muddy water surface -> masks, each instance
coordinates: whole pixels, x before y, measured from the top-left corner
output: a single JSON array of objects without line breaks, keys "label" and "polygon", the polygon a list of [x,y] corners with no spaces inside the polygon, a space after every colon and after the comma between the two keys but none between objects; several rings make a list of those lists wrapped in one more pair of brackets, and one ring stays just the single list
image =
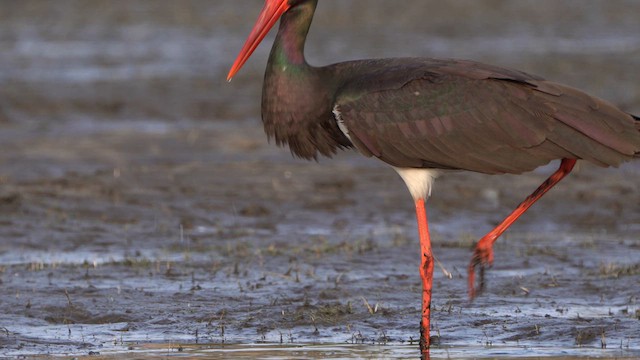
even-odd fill
[{"label": "muddy water surface", "polygon": [[[0,198],[0,357],[35,355],[100,355],[104,357],[162,357],[167,355],[218,358],[405,358],[415,356],[420,294],[416,228],[411,199],[397,175],[385,166],[350,152],[314,163],[297,160],[265,140],[259,119],[260,78],[269,46],[264,46],[231,85],[223,77],[262,3],[258,1],[141,1],[97,1],[2,2],[0,17]],[[471,304],[466,297],[466,271],[471,245],[555,170],[556,163],[522,176],[489,176],[453,172],[438,180],[428,207],[438,266],[434,284],[433,334],[441,336],[433,357],[640,357],[640,162],[614,169],[600,169],[585,163],[518,221],[496,245],[496,264],[488,274],[488,291]],[[544,1],[502,2],[498,1],[406,2],[406,9],[383,1],[321,1],[309,46],[309,57],[316,63],[372,56],[419,55],[472,58],[522,69],[577,86],[615,102],[630,112],[640,113],[640,89],[635,70],[640,68],[639,3],[624,1]],[[450,19],[465,18],[454,27]]]}]

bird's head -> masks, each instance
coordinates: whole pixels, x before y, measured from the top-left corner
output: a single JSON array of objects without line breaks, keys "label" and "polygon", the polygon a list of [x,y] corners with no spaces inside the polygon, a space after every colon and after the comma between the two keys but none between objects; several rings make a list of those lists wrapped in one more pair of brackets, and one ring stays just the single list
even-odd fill
[{"label": "bird's head", "polygon": [[280,17],[292,7],[303,1],[300,0],[266,0],[263,8],[253,28],[242,49],[236,59],[227,76],[229,82],[240,69],[249,58],[254,51]]}]

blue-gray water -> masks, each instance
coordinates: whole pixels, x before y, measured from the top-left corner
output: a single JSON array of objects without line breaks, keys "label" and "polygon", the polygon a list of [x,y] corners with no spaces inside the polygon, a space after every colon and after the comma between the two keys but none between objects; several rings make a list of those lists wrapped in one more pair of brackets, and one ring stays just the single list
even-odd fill
[{"label": "blue-gray water", "polygon": [[[361,358],[367,350],[375,358],[411,356],[411,340],[416,338],[419,300],[417,237],[411,200],[399,178],[383,165],[350,152],[318,164],[292,159],[287,151],[266,143],[259,120],[260,84],[273,32],[231,84],[224,78],[263,4],[259,1],[5,1],[0,1],[0,351],[0,356],[128,351],[160,357],[177,343],[234,344],[234,348],[187,348],[198,356],[223,357],[230,353],[282,357],[292,348],[268,348],[281,343],[303,347],[290,356]],[[487,293],[471,304],[466,300],[466,270],[471,245],[553,171],[554,164],[520,177],[454,173],[438,180],[428,205],[436,255],[452,279],[438,269],[434,291],[434,331],[442,336],[442,346],[433,350],[437,357],[637,356],[640,349],[638,296],[640,283],[640,166],[638,162],[615,169],[599,169],[585,164],[537,204],[498,242]],[[393,56],[423,56],[467,58],[525,70],[606,98],[630,112],[640,113],[640,1],[442,1],[321,0],[307,46],[308,59],[317,65],[348,59]]]}]

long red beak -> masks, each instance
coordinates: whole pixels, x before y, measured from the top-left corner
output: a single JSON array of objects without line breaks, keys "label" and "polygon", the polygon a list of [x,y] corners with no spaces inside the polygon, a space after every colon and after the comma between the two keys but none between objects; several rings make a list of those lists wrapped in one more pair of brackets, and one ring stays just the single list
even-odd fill
[{"label": "long red beak", "polygon": [[266,0],[265,4],[254,27],[229,72],[227,77],[227,81],[231,80],[249,58],[254,51],[280,17],[290,8],[289,0]]}]

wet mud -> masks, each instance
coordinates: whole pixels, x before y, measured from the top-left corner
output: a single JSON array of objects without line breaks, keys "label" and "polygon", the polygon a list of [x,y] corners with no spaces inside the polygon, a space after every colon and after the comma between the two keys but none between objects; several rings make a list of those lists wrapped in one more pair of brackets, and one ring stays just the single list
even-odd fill
[{"label": "wet mud", "polygon": [[[54,2],[4,2],[0,16],[0,40],[6,50],[0,56],[0,356],[70,355],[159,357],[173,354],[212,357],[406,358],[416,356],[420,294],[418,240],[412,201],[401,180],[389,167],[349,151],[316,163],[293,159],[287,150],[266,142],[259,118],[260,77],[268,47],[261,48],[246,70],[228,85],[223,76],[260,8],[260,1],[172,2]],[[487,290],[472,303],[466,297],[466,272],[472,245],[556,169],[557,162],[520,177],[450,172],[436,181],[433,196],[427,204],[437,264],[432,309],[432,334],[440,337],[433,357],[640,357],[640,161],[609,170],[583,163],[533,207],[496,244],[495,264],[487,274]],[[388,24],[397,37],[425,35],[425,46],[412,54],[471,58],[523,69],[579,87],[619,104],[627,111],[640,113],[640,88],[632,70],[640,68],[639,27],[631,9],[639,4],[620,1],[594,2],[556,29],[557,13],[528,3],[457,2],[439,7],[428,1],[442,17],[466,16],[459,8],[471,4],[487,11],[487,19],[474,18],[458,29],[438,20],[429,25],[409,14]],[[388,33],[371,45],[369,30],[375,32],[384,12],[402,14],[382,1],[372,1],[383,10],[367,9],[355,24],[344,15],[357,10],[363,1],[341,1],[339,14],[331,14],[331,1],[320,2],[310,55],[317,63],[411,51]],[[503,13],[515,15],[528,11],[532,17],[502,28],[481,25]],[[573,6],[571,1],[543,2],[560,12]],[[583,29],[591,28],[593,40],[584,43]]]}]

